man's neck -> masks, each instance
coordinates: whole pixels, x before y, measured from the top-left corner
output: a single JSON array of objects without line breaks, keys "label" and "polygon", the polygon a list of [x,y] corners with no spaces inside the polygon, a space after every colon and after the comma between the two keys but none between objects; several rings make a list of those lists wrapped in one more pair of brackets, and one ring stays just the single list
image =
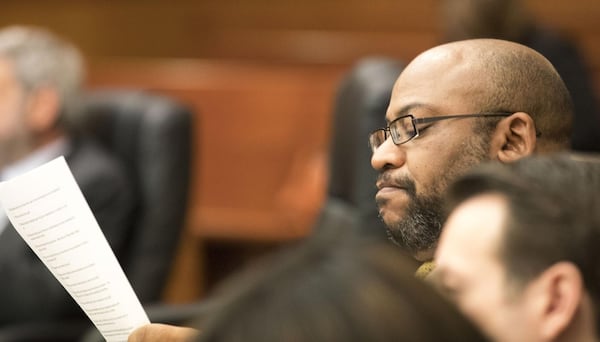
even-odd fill
[{"label": "man's neck", "polygon": [[11,165],[18,164],[22,161],[38,151],[45,149],[48,146],[52,146],[56,141],[65,140],[65,135],[62,129],[57,128],[43,134],[30,136],[29,139],[25,139],[17,146],[13,146],[10,151],[3,151],[2,156],[0,156],[0,171],[11,166]]},{"label": "man's neck", "polygon": [[61,155],[64,155],[68,150],[70,142],[68,138],[61,136],[50,141],[36,149],[30,151],[28,154],[21,157],[7,165],[2,166],[0,169],[0,177],[3,179],[9,179],[17,175],[30,170]]},{"label": "man's neck", "polygon": [[422,250],[415,253],[413,256],[417,261],[421,262],[425,262],[432,261],[434,256],[435,251],[435,247],[426,250]]}]

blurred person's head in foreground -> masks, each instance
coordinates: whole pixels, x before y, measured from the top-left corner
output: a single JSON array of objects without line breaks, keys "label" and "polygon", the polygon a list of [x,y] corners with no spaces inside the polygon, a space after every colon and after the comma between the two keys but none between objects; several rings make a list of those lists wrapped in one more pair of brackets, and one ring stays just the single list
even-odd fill
[{"label": "blurred person's head in foreground", "polygon": [[600,280],[600,173],[600,159],[566,154],[533,157],[511,164],[489,164],[467,174],[449,188],[449,208],[451,212],[445,225],[435,257],[436,269],[431,275],[431,280],[492,338],[499,341],[598,341]]},{"label": "blurred person's head in foreground", "polygon": [[0,29],[0,168],[26,157],[33,151],[50,143],[65,133],[65,117],[73,113],[83,78],[83,63],[79,52],[74,46],[42,28],[19,26],[12,26]]},{"label": "blurred person's head in foreground", "polygon": [[478,330],[429,285],[414,277],[414,260],[384,241],[369,243],[338,243],[340,231],[330,231],[314,237],[303,245],[273,256],[269,260],[230,280],[229,286],[223,289],[222,309],[209,317],[207,322],[201,327],[198,341],[244,341],[248,342],[311,341],[349,342],[354,341],[483,341]]},{"label": "blurred person's head in foreground", "polygon": [[572,107],[571,98],[561,78],[548,60],[528,47],[512,42],[490,39],[475,39],[444,44],[426,51],[414,59],[401,73],[395,84],[385,118],[387,126],[372,133],[369,138],[373,153],[371,164],[380,173],[376,185],[379,190],[376,197],[380,215],[387,227],[390,237],[421,261],[428,261],[432,259],[445,217],[442,209],[443,197],[450,182],[474,166],[490,159],[508,163],[532,154],[556,151],[568,148],[571,129]]}]

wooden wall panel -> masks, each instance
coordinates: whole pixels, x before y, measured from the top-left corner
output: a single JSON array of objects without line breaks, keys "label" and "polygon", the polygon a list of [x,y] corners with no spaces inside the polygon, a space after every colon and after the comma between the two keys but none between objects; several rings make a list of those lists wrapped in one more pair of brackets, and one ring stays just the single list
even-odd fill
[{"label": "wooden wall panel", "polygon": [[[439,41],[440,31],[438,7],[440,0],[409,1],[405,0],[307,0],[303,1],[281,0],[133,0],[111,1],[89,0],[57,0],[39,1],[3,0],[0,25],[19,23],[47,26],[71,39],[78,44],[90,59],[110,57],[141,57],[230,59],[269,62],[348,64],[367,55],[386,55],[407,60]],[[565,1],[561,0],[525,0],[539,21],[563,31],[579,45],[589,63],[596,80],[600,79],[600,2],[595,0]]]},{"label": "wooden wall panel", "polygon": [[[386,52],[398,57],[411,58],[424,47],[433,45],[440,33],[438,6],[439,0],[408,1],[390,0],[359,1],[355,0],[300,1],[284,0],[172,0],[124,0],[116,2],[93,0],[82,1],[66,0],[30,1],[4,0],[0,24],[22,23],[48,26],[74,40],[92,58],[99,56],[218,58],[242,58],[280,61],[346,63],[353,61],[359,52],[375,54]],[[600,2],[596,0],[563,1],[559,0],[526,0],[536,17],[547,24],[569,32],[577,41],[583,35],[592,33],[597,37],[600,30]],[[423,42],[415,44],[413,39],[403,41],[400,37],[423,37]],[[351,36],[358,49],[350,47],[339,48],[348,41]],[[582,41],[587,52],[594,43],[587,39]],[[383,39],[395,35],[400,39],[394,40]],[[321,40],[332,44],[328,45],[318,44]]]},{"label": "wooden wall panel", "polygon": [[215,62],[199,60],[162,60],[146,61],[121,59],[95,63],[91,69],[90,87],[117,87],[142,88],[171,95],[189,104],[197,113],[194,130],[196,138],[191,210],[188,225],[193,232],[204,238],[222,238],[268,240],[285,240],[304,236],[313,220],[323,198],[331,109],[336,87],[346,67],[334,66],[275,65],[260,63]]},{"label": "wooden wall panel", "polygon": [[[273,62],[349,64],[366,55],[386,55],[407,60],[439,41],[440,31],[438,8],[440,0],[407,1],[389,0],[329,0],[325,1],[251,0],[125,0],[114,2],[95,0],[78,1],[72,0],[25,1],[15,0],[3,0],[0,25],[19,23],[47,26],[71,39],[78,44],[90,59],[109,57],[146,57],[236,59]],[[600,79],[600,49],[600,0],[563,1],[559,0],[525,0],[537,19],[568,34],[581,48],[591,66],[595,79]]]}]

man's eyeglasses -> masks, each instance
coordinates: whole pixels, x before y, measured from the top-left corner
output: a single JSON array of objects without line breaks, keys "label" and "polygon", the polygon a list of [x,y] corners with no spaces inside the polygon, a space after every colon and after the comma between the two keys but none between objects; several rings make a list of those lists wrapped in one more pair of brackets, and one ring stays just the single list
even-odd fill
[{"label": "man's eyeglasses", "polygon": [[378,129],[372,132],[369,137],[369,143],[373,152],[391,136],[394,144],[398,145],[403,144],[419,136],[419,131],[416,125],[435,122],[448,119],[483,117],[504,117],[512,115],[514,113],[506,112],[491,112],[489,113],[466,114],[458,115],[452,115],[421,118],[416,118],[412,115],[405,115],[397,118],[390,122],[387,127]]}]

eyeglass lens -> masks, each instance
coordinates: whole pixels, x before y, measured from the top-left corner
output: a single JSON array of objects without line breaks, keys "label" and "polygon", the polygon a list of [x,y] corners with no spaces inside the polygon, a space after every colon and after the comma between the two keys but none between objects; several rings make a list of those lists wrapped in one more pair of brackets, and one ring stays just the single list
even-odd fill
[{"label": "eyeglass lens", "polygon": [[416,134],[415,127],[410,116],[406,116],[397,119],[391,122],[387,129],[380,129],[375,131],[370,135],[369,139],[369,143],[373,151],[377,148],[384,143],[388,136],[387,131],[389,131],[395,144],[401,144],[413,138]]},{"label": "eyeglass lens", "polygon": [[410,140],[416,135],[416,132],[412,116],[406,116],[394,121],[390,124],[390,130],[393,140],[397,144],[401,144]]}]

